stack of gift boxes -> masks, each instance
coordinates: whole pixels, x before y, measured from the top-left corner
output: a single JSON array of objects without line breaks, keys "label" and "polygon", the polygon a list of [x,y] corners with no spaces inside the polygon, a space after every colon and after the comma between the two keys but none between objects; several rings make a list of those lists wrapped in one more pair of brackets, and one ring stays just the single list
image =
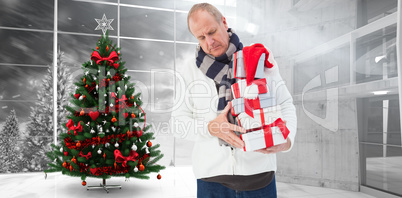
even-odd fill
[{"label": "stack of gift boxes", "polygon": [[239,125],[246,129],[246,133],[239,135],[245,144],[244,151],[252,151],[269,147],[280,144],[285,143],[289,132],[284,122],[281,118],[281,110],[280,106],[276,104],[276,98],[272,91],[268,89],[267,80],[264,76],[264,66],[266,55],[269,56],[269,54],[262,54],[255,69],[255,74],[253,80],[247,83],[246,76],[247,76],[246,71],[250,71],[246,67],[255,67],[244,62],[243,51],[238,51],[234,56],[233,64],[234,70],[234,76],[237,82],[233,84],[231,88],[233,97],[231,111],[233,116],[235,116]]}]

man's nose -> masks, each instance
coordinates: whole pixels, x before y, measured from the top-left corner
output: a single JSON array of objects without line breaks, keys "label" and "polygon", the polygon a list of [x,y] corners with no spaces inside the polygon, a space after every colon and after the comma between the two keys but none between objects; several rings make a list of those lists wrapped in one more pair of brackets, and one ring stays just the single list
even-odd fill
[{"label": "man's nose", "polygon": [[209,46],[212,46],[214,42],[214,39],[210,36],[208,36],[206,37],[207,43]]}]

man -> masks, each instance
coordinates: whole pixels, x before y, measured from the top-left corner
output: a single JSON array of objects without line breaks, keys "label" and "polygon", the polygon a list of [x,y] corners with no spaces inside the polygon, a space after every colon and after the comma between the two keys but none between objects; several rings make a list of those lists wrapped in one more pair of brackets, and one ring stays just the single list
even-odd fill
[{"label": "man", "polygon": [[[282,119],[286,121],[286,125],[290,132],[286,143],[253,152],[247,152],[243,151],[244,142],[236,135],[235,131],[244,133],[245,129],[234,124],[233,118],[230,114],[230,87],[235,81],[231,76],[232,69],[231,64],[232,55],[243,48],[238,36],[229,28],[225,18],[214,6],[206,3],[193,5],[189,12],[187,20],[189,29],[192,34],[199,42],[197,49],[196,65],[188,65],[178,66],[177,70],[182,80],[177,83],[178,96],[174,102],[179,104],[178,108],[172,112],[172,131],[176,136],[180,136],[195,142],[192,158],[194,172],[197,179],[197,197],[276,197],[275,173],[276,169],[276,153],[290,150],[296,134],[296,115],[292,97],[283,82],[276,63],[271,53],[268,60],[275,65],[271,68],[265,68],[264,73],[268,83],[268,89],[275,94],[277,103],[281,106]],[[222,145],[219,141],[224,141],[228,145]]]}]

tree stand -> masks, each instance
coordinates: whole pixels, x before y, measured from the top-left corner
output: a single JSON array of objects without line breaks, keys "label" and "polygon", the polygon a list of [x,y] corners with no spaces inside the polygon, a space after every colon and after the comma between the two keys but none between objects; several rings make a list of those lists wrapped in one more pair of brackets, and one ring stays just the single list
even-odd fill
[{"label": "tree stand", "polygon": [[106,179],[103,179],[103,184],[100,184],[100,186],[89,186],[88,185],[87,190],[96,189],[103,189],[108,193],[109,193],[109,189],[120,188],[121,190],[121,186],[119,185],[106,185]]}]

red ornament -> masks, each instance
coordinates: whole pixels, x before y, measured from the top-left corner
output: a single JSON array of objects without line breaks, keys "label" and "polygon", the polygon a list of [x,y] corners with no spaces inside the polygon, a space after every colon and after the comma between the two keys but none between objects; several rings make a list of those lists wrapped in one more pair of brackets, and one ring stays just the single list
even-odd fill
[{"label": "red ornament", "polygon": [[82,184],[84,186],[86,186],[86,181],[83,181]]},{"label": "red ornament", "polygon": [[77,149],[78,148],[81,147],[81,143],[78,141],[76,144]]},{"label": "red ornament", "polygon": [[123,115],[126,119],[128,117],[128,113],[123,113]]},{"label": "red ornament", "polygon": [[133,95],[132,97],[131,95],[131,99],[134,99]]},{"label": "red ornament", "polygon": [[109,49],[109,46],[107,46],[106,49],[107,53]]},{"label": "red ornament", "polygon": [[152,146],[152,142],[150,141],[148,141],[147,144],[148,147],[151,147]]},{"label": "red ornament", "polygon": [[80,93],[79,95],[78,93],[74,95],[77,100],[80,96]]},{"label": "red ornament", "polygon": [[104,152],[103,156],[104,160],[106,156]]},{"label": "red ornament", "polygon": [[117,120],[114,115],[113,118],[112,117],[111,122],[114,122],[112,123],[117,122]]},{"label": "red ornament", "polygon": [[138,138],[142,136],[143,133],[142,130],[138,130],[140,131],[136,131],[136,135]]},{"label": "red ornament", "polygon": [[99,50],[99,46],[97,46],[96,49]]},{"label": "red ornament", "polygon": [[67,167],[67,162],[63,162],[62,166],[65,168]]},{"label": "red ornament", "polygon": [[69,167],[70,171],[73,171],[73,166],[70,165]]},{"label": "red ornament", "polygon": [[66,150],[64,153],[65,156],[68,156],[68,152]]},{"label": "red ornament", "polygon": [[139,171],[144,171],[145,170],[145,166],[143,164],[142,166],[142,162],[138,167]]},{"label": "red ornament", "polygon": [[80,116],[86,115],[85,114],[85,113],[83,109],[80,111],[79,117]]},{"label": "red ornament", "polygon": [[131,116],[133,118],[135,118],[136,117],[134,113],[132,113]]},{"label": "red ornament", "polygon": [[86,82],[85,76],[83,79],[83,83],[85,84]]},{"label": "red ornament", "polygon": [[75,159],[75,155],[71,160],[71,162],[76,163],[77,163],[77,160]]},{"label": "red ornament", "polygon": [[83,94],[83,98],[86,98],[85,94],[84,96]]},{"label": "red ornament", "polygon": [[88,85],[86,83],[85,88],[88,88]]},{"label": "red ornament", "polygon": [[161,175],[159,173],[157,176],[158,181],[159,180],[161,179]]},{"label": "red ornament", "polygon": [[98,117],[99,115],[99,112],[97,111],[95,112],[91,111],[90,110],[89,115],[94,122]]}]

